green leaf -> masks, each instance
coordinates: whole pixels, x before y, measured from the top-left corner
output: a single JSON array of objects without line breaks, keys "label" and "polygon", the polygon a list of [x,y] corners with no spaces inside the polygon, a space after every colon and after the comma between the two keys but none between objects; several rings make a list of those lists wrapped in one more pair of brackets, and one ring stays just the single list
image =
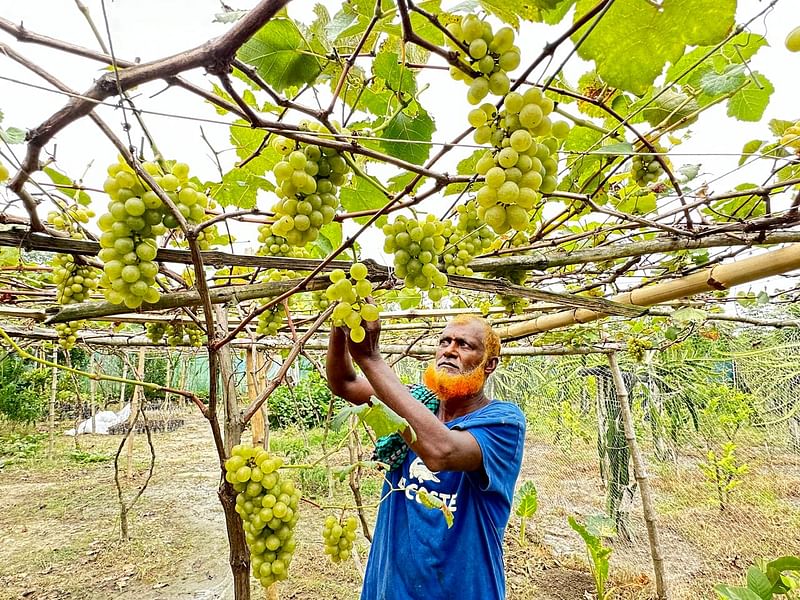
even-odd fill
[{"label": "green leaf", "polygon": [[738,587],[731,587],[719,584],[714,587],[720,599],[727,600],[765,600],[754,592],[746,588]]},{"label": "green leaf", "polygon": [[[363,177],[355,177],[351,186],[343,187],[340,191],[340,200],[343,208],[349,212],[359,212],[357,211],[380,209],[389,201],[384,193]],[[360,217],[355,220],[360,223],[365,223],[369,217]]]},{"label": "green leaf", "polygon": [[670,341],[676,341],[679,332],[677,328],[671,326],[664,330],[663,334],[665,338]]},{"label": "green leaf", "polygon": [[430,143],[419,143],[423,142],[430,142],[435,128],[433,121],[425,110],[421,106],[415,115],[409,116],[405,110],[397,113],[391,120],[383,132],[386,139],[381,140],[380,147],[390,155],[417,164],[423,164],[429,156],[431,147]]},{"label": "green leaf", "polygon": [[617,532],[615,523],[613,519],[605,515],[590,515],[586,521],[586,528],[591,534],[600,538],[611,538],[616,537]]},{"label": "green leaf", "polygon": [[772,600],[773,596],[772,589],[772,584],[768,578],[758,567],[753,565],[748,568],[747,575],[747,584],[749,589],[757,593],[759,597],[765,600]]},{"label": "green leaf", "polygon": [[452,527],[454,520],[454,516],[446,504],[439,498],[432,495],[425,489],[417,489],[417,497],[422,505],[427,508],[441,511],[445,519],[448,529]]},{"label": "green leaf", "polygon": [[342,243],[343,239],[342,224],[338,222],[331,222],[321,227],[320,232],[320,236],[328,240],[332,248],[338,248]]},{"label": "green leaf", "polygon": [[770,303],[770,298],[769,294],[765,291],[762,290],[756,297],[756,303],[760,305],[765,305]]},{"label": "green leaf", "polygon": [[292,20],[285,18],[274,18],[265,25],[239,49],[238,58],[255,67],[259,75],[279,92],[291,86],[299,86],[313,81],[322,70],[319,61],[312,55],[310,46]]},{"label": "green leaf", "polygon": [[564,16],[575,0],[479,0],[480,6],[490,13],[517,29],[520,25],[520,19],[533,22],[543,22],[552,23],[559,22],[560,18],[556,20],[556,15]]},{"label": "green leaf", "polygon": [[738,166],[740,166],[752,158],[750,154],[756,153],[761,147],[764,143],[764,141],[755,139],[748,142],[743,146],[742,151],[742,155],[738,162]]},{"label": "green leaf", "polygon": [[773,119],[769,121],[769,128],[772,133],[777,137],[783,136],[786,130],[790,127],[794,125],[794,121],[777,119]]},{"label": "green leaf", "polygon": [[712,96],[717,96],[732,92],[743,85],[747,79],[743,65],[734,64],[729,66],[726,70],[721,73],[710,71],[704,74],[700,79],[702,90],[705,94]]},{"label": "green leaf", "polygon": [[695,322],[701,322],[705,321],[707,317],[707,313],[703,310],[689,307],[684,307],[674,312],[671,316],[672,320],[680,324],[685,324]]},{"label": "green leaf", "polygon": [[384,80],[387,88],[395,92],[401,92],[412,96],[416,94],[417,89],[415,77],[414,73],[403,64],[400,63],[400,58],[395,52],[385,52],[381,51],[376,57],[373,62],[372,69],[373,75]]},{"label": "green leaf", "polygon": [[24,143],[26,138],[26,131],[19,128],[14,127],[10,127],[6,129],[0,128],[0,138],[9,144],[19,144]]},{"label": "green leaf", "polygon": [[[477,163],[487,150],[483,148],[479,148],[470,155],[457,163],[457,174],[462,175],[476,175]],[[446,186],[444,194],[449,195],[460,193],[467,188],[468,183],[453,183]],[[480,185],[473,184],[473,190],[479,189]]]},{"label": "green leaf", "polygon": [[[709,3],[702,0],[664,0],[660,5],[640,0],[617,0],[603,16],[579,48],[578,53],[583,59],[595,61],[598,75],[611,86],[642,95],[662,72],[666,63],[680,60],[686,45],[709,45],[721,41],[733,25],[736,1],[730,0]],[[575,16],[576,21],[596,5],[596,0],[578,0]],[[577,41],[586,33],[589,25],[585,25],[573,34],[573,40]]]},{"label": "green leaf", "polygon": [[800,572],[800,557],[796,556],[783,556],[768,563],[767,567],[780,572],[787,571],[793,571]]},{"label": "green leaf", "polygon": [[422,295],[418,290],[404,287],[397,293],[398,302],[402,310],[407,310],[419,306],[422,300]]},{"label": "green leaf", "polygon": [[624,155],[630,155],[634,153],[633,146],[630,142],[621,142],[598,147],[592,152],[596,154]]},{"label": "green leaf", "polygon": [[258,190],[274,191],[274,185],[269,181],[245,168],[235,168],[224,175],[221,182],[209,185],[211,197],[223,207],[232,206],[244,209],[252,208],[256,206]]},{"label": "green leaf", "polygon": [[83,206],[88,206],[91,202],[91,198],[85,191],[76,189],[77,185],[72,179],[50,167],[44,167],[43,170],[55,185],[57,190]]},{"label": "green leaf", "polygon": [[751,82],[729,99],[727,104],[728,108],[727,115],[742,121],[758,121],[762,118],[770,97],[774,91],[774,87],[769,80],[758,72],[753,72]]},{"label": "green leaf", "polygon": [[[262,130],[252,128],[242,120],[237,120],[230,128],[230,141],[240,160],[250,159],[245,167],[253,173],[262,175],[273,168],[282,158],[279,154],[270,144],[265,142],[269,135]],[[257,154],[256,158],[251,157]]]},{"label": "green leaf", "polygon": [[684,119],[688,119],[681,123],[681,127],[686,127],[698,119],[696,115],[692,118],[687,118],[695,113],[700,107],[696,100],[683,93],[668,89],[655,98],[649,106],[643,110],[643,116],[646,121],[653,126],[657,126],[663,122],[671,126]]},{"label": "green leaf", "polygon": [[534,516],[538,508],[538,494],[535,485],[532,481],[526,481],[520,488],[518,492],[518,502],[515,514],[520,517],[527,518]]},{"label": "green leaf", "polygon": [[[373,397],[371,401],[372,405],[367,404],[346,406],[330,421],[333,428],[338,431],[351,415],[356,415],[361,421],[372,429],[377,438],[404,431],[409,426],[407,421],[392,410],[377,398]],[[413,434],[413,430],[408,429]]]}]

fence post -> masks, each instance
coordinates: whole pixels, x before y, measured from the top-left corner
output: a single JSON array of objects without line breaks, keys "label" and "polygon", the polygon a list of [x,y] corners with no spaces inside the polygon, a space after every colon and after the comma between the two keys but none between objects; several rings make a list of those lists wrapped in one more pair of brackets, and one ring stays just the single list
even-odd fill
[{"label": "fence post", "polygon": [[617,392],[624,427],[625,435],[630,450],[635,478],[638,484],[642,500],[644,518],[647,528],[656,583],[657,595],[658,600],[667,600],[668,596],[667,587],[664,571],[664,560],[661,551],[657,522],[657,516],[652,501],[645,462],[636,439],[632,415],[630,408],[628,392],[616,358],[616,354],[612,352],[608,354],[609,365]]},{"label": "fence post", "polygon": [[[127,442],[127,478],[130,480],[133,476],[133,451],[135,432],[135,426],[138,416],[138,412],[140,408],[140,399],[143,400],[143,387],[136,385],[132,391],[131,406],[128,422],[128,426],[130,430]],[[135,374],[135,379],[141,382],[144,378],[144,372],[146,351],[145,347],[140,347],[138,354],[138,361]]]}]

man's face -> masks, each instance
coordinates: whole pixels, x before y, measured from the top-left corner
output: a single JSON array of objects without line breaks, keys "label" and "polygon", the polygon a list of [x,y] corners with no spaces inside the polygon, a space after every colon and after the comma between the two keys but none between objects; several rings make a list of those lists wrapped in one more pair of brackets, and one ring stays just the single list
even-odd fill
[{"label": "man's face", "polygon": [[483,336],[483,330],[478,323],[462,323],[448,325],[440,336],[439,343],[434,361],[425,372],[424,383],[441,398],[445,400],[469,398],[480,392],[488,375],[493,370],[494,360],[491,366],[487,366]]}]

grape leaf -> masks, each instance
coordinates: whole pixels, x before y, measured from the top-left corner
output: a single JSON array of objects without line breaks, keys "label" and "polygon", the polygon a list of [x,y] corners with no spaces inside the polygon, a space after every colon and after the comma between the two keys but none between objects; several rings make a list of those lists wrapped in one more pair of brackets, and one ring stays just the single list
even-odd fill
[{"label": "grape leaf", "polygon": [[533,22],[542,22],[546,16],[550,16],[548,12],[553,11],[557,13],[565,14],[574,0],[479,0],[480,6],[514,28],[519,29],[520,19]]},{"label": "grape leaf", "polygon": [[[371,183],[362,177],[356,176],[350,186],[343,187],[340,191],[340,200],[343,208],[349,212],[355,212],[365,210],[381,209],[388,201],[387,197]],[[359,223],[365,223],[370,217],[360,217],[355,220]]]},{"label": "grape leaf", "polygon": [[748,156],[758,151],[764,143],[764,141],[755,139],[748,142],[743,146],[742,151],[742,155],[738,161],[738,165],[740,166],[753,157]]},{"label": "grape leaf", "polygon": [[725,94],[733,91],[742,86],[746,81],[745,70],[743,65],[734,64],[728,66],[721,74],[714,71],[710,71],[704,74],[700,79],[700,84],[704,93],[711,96],[716,96]]},{"label": "grape leaf", "polygon": [[[466,158],[461,160],[457,165],[457,173],[460,175],[476,175],[477,165],[478,160],[486,153],[486,148],[479,148]],[[444,194],[449,195],[460,193],[467,187],[468,183],[452,183],[446,186]],[[473,190],[479,189],[481,184],[477,185],[473,184]]]},{"label": "grape leaf", "polygon": [[357,416],[361,421],[372,429],[377,438],[396,433],[403,432],[408,428],[412,435],[412,440],[416,438],[407,421],[374,396],[371,400],[372,405],[366,404],[348,406],[339,411],[331,421],[332,428],[338,432],[351,415]]},{"label": "grape leaf", "polygon": [[383,79],[387,87],[394,92],[400,92],[415,96],[417,89],[414,73],[403,64],[400,63],[400,58],[396,53],[383,51],[378,54],[373,62],[372,69],[373,75]]},{"label": "grape leaf", "polygon": [[786,130],[790,127],[794,125],[794,122],[790,120],[774,119],[769,121],[769,128],[772,133],[777,137],[783,136]]},{"label": "grape leaf", "polygon": [[[666,63],[678,61],[684,53],[686,45],[713,44],[722,40],[733,25],[736,2],[732,0],[721,0],[712,4],[701,0],[664,0],[660,6],[639,0],[617,0],[607,11],[578,49],[578,53],[583,59],[595,61],[597,72],[609,85],[641,95],[662,72]],[[596,0],[578,0],[575,21],[596,6]],[[581,39],[589,26],[585,25],[573,34],[573,40]]]},{"label": "grape leaf", "polygon": [[230,206],[246,209],[256,207],[257,196],[258,190],[274,191],[274,184],[245,168],[234,168],[224,175],[221,182],[209,185],[211,197],[223,207]]},{"label": "grape leaf", "polygon": [[674,312],[671,316],[672,320],[680,324],[686,324],[694,322],[704,322],[708,314],[704,311],[699,309],[689,307],[685,307]]},{"label": "grape leaf", "polygon": [[774,87],[768,79],[758,72],[753,72],[751,82],[729,99],[727,104],[728,108],[727,115],[742,121],[759,121],[762,117],[767,106],[771,95],[774,91]]},{"label": "grape leaf", "polygon": [[255,67],[259,75],[279,92],[289,87],[309,83],[315,79],[322,69],[318,60],[311,52],[310,46],[297,27],[289,18],[274,18],[266,24],[240,48],[237,54],[242,61]]},{"label": "grape leaf", "polygon": [[2,139],[9,144],[20,144],[25,142],[26,136],[26,131],[22,129],[14,127],[10,127],[6,129],[0,128],[0,139]]},{"label": "grape leaf", "polygon": [[431,144],[422,142],[430,142],[435,128],[433,121],[425,110],[420,106],[416,114],[412,116],[408,115],[406,110],[401,111],[394,115],[384,131],[385,139],[381,140],[381,148],[388,154],[415,164],[423,164],[430,154]]},{"label": "grape leaf", "polygon": [[53,183],[57,185],[56,189],[60,192],[71,198],[83,206],[87,206],[91,203],[91,199],[85,191],[76,189],[76,184],[72,179],[50,167],[46,167],[42,169],[50,178]]}]

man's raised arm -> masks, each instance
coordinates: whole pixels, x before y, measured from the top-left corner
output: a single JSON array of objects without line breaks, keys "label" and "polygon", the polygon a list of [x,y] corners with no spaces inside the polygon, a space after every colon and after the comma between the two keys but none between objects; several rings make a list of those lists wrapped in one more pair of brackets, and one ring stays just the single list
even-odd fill
[{"label": "man's raised arm", "polygon": [[326,371],[328,386],[332,393],[354,404],[362,404],[367,402],[375,393],[371,385],[367,379],[358,376],[354,368],[347,346],[346,332],[340,327],[332,327],[330,334],[326,360]]}]

